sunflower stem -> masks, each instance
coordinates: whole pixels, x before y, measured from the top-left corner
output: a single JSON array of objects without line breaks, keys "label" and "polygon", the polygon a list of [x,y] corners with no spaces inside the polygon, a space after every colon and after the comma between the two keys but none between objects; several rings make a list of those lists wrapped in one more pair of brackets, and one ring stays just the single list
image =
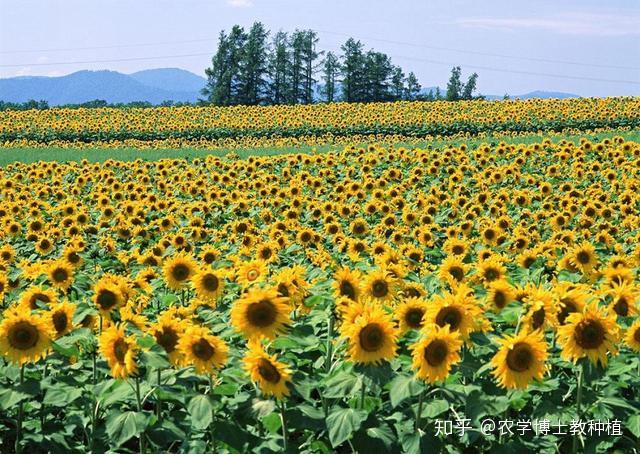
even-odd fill
[{"label": "sunflower stem", "polygon": [[424,396],[424,390],[419,393],[418,408],[416,416],[415,425],[415,430],[416,430],[420,429],[421,425],[422,408],[423,404]]},{"label": "sunflower stem", "polygon": [[285,403],[283,399],[281,402],[280,400],[280,406],[281,418],[282,426],[283,444],[284,452],[287,452],[288,449],[287,428],[285,410]]},{"label": "sunflower stem", "polygon": [[334,321],[332,311],[329,315],[328,326],[328,330],[326,350],[325,365],[325,371],[329,373],[331,366],[331,360],[333,352],[332,353],[333,346],[332,342]]},{"label": "sunflower stem", "polygon": [[158,367],[157,372],[157,380],[156,401],[156,414],[158,421],[161,421],[161,398],[159,394],[161,386],[161,377],[162,369]]},{"label": "sunflower stem", "polygon": [[[140,389],[140,380],[137,375],[135,378],[135,387],[136,395],[137,409],[139,413],[142,413],[142,403]],[[139,441],[139,446],[140,454],[144,454],[145,450],[145,443],[144,432],[140,434]]]},{"label": "sunflower stem", "polygon": [[[21,450],[20,444],[22,433],[22,424],[24,415],[24,411],[23,400],[19,404],[17,424],[16,429],[15,452],[20,454]],[[24,383],[24,372],[25,366],[23,363],[20,369],[20,385],[22,386]]]},{"label": "sunflower stem", "polygon": [[[581,409],[583,389],[584,369],[584,362],[581,363],[576,373],[577,377],[576,413],[579,421],[581,418]],[[575,434],[573,441],[572,452],[574,454],[578,452],[578,448],[579,434]]]},{"label": "sunflower stem", "polygon": [[364,409],[365,401],[365,397],[366,387],[364,383],[365,382],[363,382],[361,390],[360,403],[360,408],[361,410]]}]

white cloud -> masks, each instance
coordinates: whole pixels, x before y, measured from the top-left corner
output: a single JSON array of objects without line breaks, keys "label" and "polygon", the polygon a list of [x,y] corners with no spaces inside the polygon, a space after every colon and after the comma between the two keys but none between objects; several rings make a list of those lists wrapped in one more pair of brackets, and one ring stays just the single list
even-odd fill
[{"label": "white cloud", "polygon": [[486,17],[464,18],[459,19],[454,22],[464,28],[498,29],[513,31],[524,29],[546,31],[560,34],[577,35],[608,36],[617,36],[640,35],[640,16],[628,15],[596,14],[563,14],[552,17],[520,17],[504,18]]},{"label": "white cloud", "polygon": [[254,5],[252,0],[227,0],[227,4],[233,7],[238,8],[246,8]]}]

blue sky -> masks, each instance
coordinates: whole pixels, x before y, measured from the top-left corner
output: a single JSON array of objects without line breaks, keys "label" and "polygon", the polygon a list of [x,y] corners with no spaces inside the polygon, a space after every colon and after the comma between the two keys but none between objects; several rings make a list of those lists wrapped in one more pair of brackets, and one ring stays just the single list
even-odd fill
[{"label": "blue sky", "polygon": [[[348,35],[362,40],[366,47],[387,52],[397,64],[416,73],[423,86],[444,85],[454,63],[463,67],[463,76],[478,71],[480,92],[487,94],[518,94],[537,89],[569,92],[585,95],[640,95],[640,1],[636,0],[550,0],[512,1],[504,0],[396,0],[391,2],[370,0],[0,0],[0,77],[23,75],[62,75],[82,69],[111,69],[127,73],[155,67],[180,67],[202,75],[214,51],[217,34],[237,23],[248,26],[257,19],[273,30],[303,28],[318,29],[321,49],[336,51]],[[96,60],[124,60],[93,63],[59,64],[69,62],[87,62]]]}]

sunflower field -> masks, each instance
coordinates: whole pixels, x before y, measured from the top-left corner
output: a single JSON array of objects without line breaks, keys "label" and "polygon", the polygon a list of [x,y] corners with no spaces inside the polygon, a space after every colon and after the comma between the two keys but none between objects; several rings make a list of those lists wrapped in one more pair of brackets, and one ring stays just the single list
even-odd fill
[{"label": "sunflower field", "polygon": [[[179,452],[186,453],[299,452],[303,453],[368,452],[639,452],[640,440],[640,143],[618,135],[604,139],[446,145],[441,147],[345,146],[321,153],[293,153],[240,159],[233,154],[186,160],[16,163],[0,168],[0,452]],[[269,119],[257,108],[225,116],[177,115],[165,123],[166,108],[113,112],[97,110],[2,112],[2,141],[95,140],[119,140],[127,134],[191,133],[193,124],[205,131],[222,124],[299,128],[311,121],[341,127],[355,118],[330,105],[280,109],[336,109],[326,117],[282,114]],[[606,100],[526,101],[518,110],[509,103],[455,103],[458,117],[450,117],[444,102],[431,120],[411,102],[367,107],[380,113],[359,125],[455,124],[456,118],[482,126],[495,123],[471,120],[485,109],[504,109],[502,116],[487,110],[484,116],[527,125],[587,121],[590,127],[625,127],[638,123],[638,98],[614,98]]]}]

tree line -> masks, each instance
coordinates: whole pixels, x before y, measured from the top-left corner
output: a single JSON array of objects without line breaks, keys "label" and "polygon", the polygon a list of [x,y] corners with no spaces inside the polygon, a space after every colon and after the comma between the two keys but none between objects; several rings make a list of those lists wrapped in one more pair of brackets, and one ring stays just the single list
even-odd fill
[{"label": "tree line", "polygon": [[453,68],[446,94],[442,95],[439,90],[425,94],[414,72],[406,74],[400,66],[394,65],[390,57],[381,51],[366,50],[363,42],[350,38],[341,46],[339,56],[335,52],[318,50],[318,34],[312,30],[296,30],[290,33],[280,31],[272,35],[261,22],[255,22],[248,31],[238,25],[233,26],[229,32],[223,31],[219,34],[217,51],[213,57],[211,67],[206,69],[207,83],[202,92],[204,98],[200,103],[225,106],[236,105],[308,104],[315,102],[379,102],[405,100],[432,100],[445,99],[452,100],[473,99],[478,76],[474,73],[466,83],[462,83],[460,67]]}]

